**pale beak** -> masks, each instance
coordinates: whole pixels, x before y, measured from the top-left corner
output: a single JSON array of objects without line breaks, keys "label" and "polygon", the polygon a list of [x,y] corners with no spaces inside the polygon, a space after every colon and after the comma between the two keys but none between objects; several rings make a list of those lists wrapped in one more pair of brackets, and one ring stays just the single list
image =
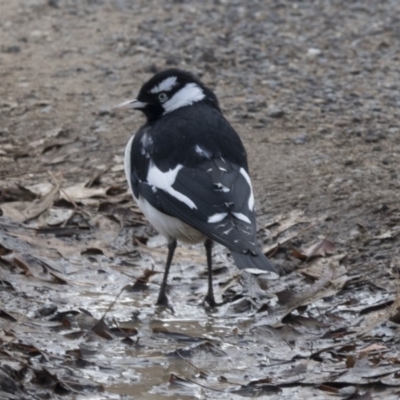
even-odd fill
[{"label": "pale beak", "polygon": [[118,110],[137,109],[142,109],[146,107],[147,105],[147,103],[141,102],[137,100],[130,100],[123,102],[112,108],[112,110]]}]

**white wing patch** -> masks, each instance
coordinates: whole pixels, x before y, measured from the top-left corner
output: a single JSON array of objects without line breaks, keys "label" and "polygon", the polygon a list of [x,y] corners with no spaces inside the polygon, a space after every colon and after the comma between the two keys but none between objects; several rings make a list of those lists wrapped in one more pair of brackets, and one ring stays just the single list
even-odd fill
[{"label": "white wing patch", "polygon": [[181,89],[172,96],[169,100],[162,104],[165,111],[164,114],[168,113],[181,107],[187,106],[199,101],[200,101],[206,97],[202,89],[195,83],[188,83]]},{"label": "white wing patch", "polygon": [[251,222],[249,218],[245,215],[242,213],[232,212],[233,215],[238,219],[249,224],[251,224]]},{"label": "white wing patch", "polygon": [[150,93],[155,94],[162,92],[167,92],[171,90],[178,84],[177,81],[177,77],[175,76],[171,76],[162,81],[159,85],[155,86],[154,88],[150,90]]},{"label": "white wing patch", "polygon": [[254,207],[254,197],[253,190],[250,178],[248,174],[244,168],[242,168],[241,167],[240,172],[246,180],[250,188],[250,195],[248,201],[248,206],[250,211],[253,211]]},{"label": "white wing patch", "polygon": [[208,223],[216,223],[221,221],[229,214],[225,213],[217,213],[209,217],[208,218]]},{"label": "white wing patch", "polygon": [[225,186],[221,183],[217,183],[215,184],[214,185],[215,189],[213,190],[220,191],[226,193],[230,191],[230,188],[229,188]]},{"label": "white wing patch", "polygon": [[183,194],[179,192],[172,187],[176,179],[178,173],[184,166],[179,164],[174,168],[166,172],[163,172],[157,168],[155,164],[151,162],[147,177],[147,182],[152,186],[158,189],[161,189],[165,191],[169,194],[185,204],[192,209],[197,209],[196,205],[190,198]]}]

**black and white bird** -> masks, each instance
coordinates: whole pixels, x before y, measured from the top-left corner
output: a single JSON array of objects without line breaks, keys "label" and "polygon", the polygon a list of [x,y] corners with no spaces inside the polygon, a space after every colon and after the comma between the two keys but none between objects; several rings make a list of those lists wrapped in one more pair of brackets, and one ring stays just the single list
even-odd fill
[{"label": "black and white bird", "polygon": [[277,272],[258,246],[256,235],[256,224],[253,189],[249,175],[246,152],[239,136],[222,114],[218,101],[214,93],[190,73],[177,69],[169,69],[156,74],[142,86],[137,99],[124,102],[115,108],[141,110],[148,120],[129,141],[125,151],[125,171],[130,190],[140,209],[154,228],[168,240],[168,254],[163,280],[156,304],[167,305],[166,287],[169,270],[178,240],[190,243],[204,241],[207,259],[208,275],[208,291],[205,299],[211,306],[215,306],[212,282],[212,241],[220,243],[230,250],[236,265],[239,269],[254,268],[268,271]]}]

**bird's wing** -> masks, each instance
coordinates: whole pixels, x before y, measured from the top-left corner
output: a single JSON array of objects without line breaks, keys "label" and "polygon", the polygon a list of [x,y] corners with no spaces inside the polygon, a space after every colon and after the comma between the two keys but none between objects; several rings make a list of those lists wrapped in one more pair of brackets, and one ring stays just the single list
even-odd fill
[{"label": "bird's wing", "polygon": [[255,214],[253,210],[254,202],[252,187],[248,174],[244,168],[228,162],[222,158],[205,160],[194,168],[190,168],[179,164],[165,172],[159,169],[153,161],[149,161],[147,180],[136,182],[139,193],[154,207],[164,213],[177,218],[200,231],[210,238],[237,252],[250,252],[255,254],[257,250]]}]

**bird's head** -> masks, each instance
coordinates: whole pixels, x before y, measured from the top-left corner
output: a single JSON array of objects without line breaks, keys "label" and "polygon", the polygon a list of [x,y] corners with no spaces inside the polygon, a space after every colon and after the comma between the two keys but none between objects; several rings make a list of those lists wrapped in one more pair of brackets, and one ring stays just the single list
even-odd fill
[{"label": "bird's head", "polygon": [[137,99],[123,102],[114,108],[117,109],[133,109],[142,111],[146,116],[149,121],[157,119],[168,113],[173,111],[179,108],[193,105],[199,102],[204,102],[218,109],[219,111],[219,106],[218,101],[214,93],[209,89],[199,80],[190,73],[177,69],[169,69],[158,73],[145,83],[140,90]]}]

